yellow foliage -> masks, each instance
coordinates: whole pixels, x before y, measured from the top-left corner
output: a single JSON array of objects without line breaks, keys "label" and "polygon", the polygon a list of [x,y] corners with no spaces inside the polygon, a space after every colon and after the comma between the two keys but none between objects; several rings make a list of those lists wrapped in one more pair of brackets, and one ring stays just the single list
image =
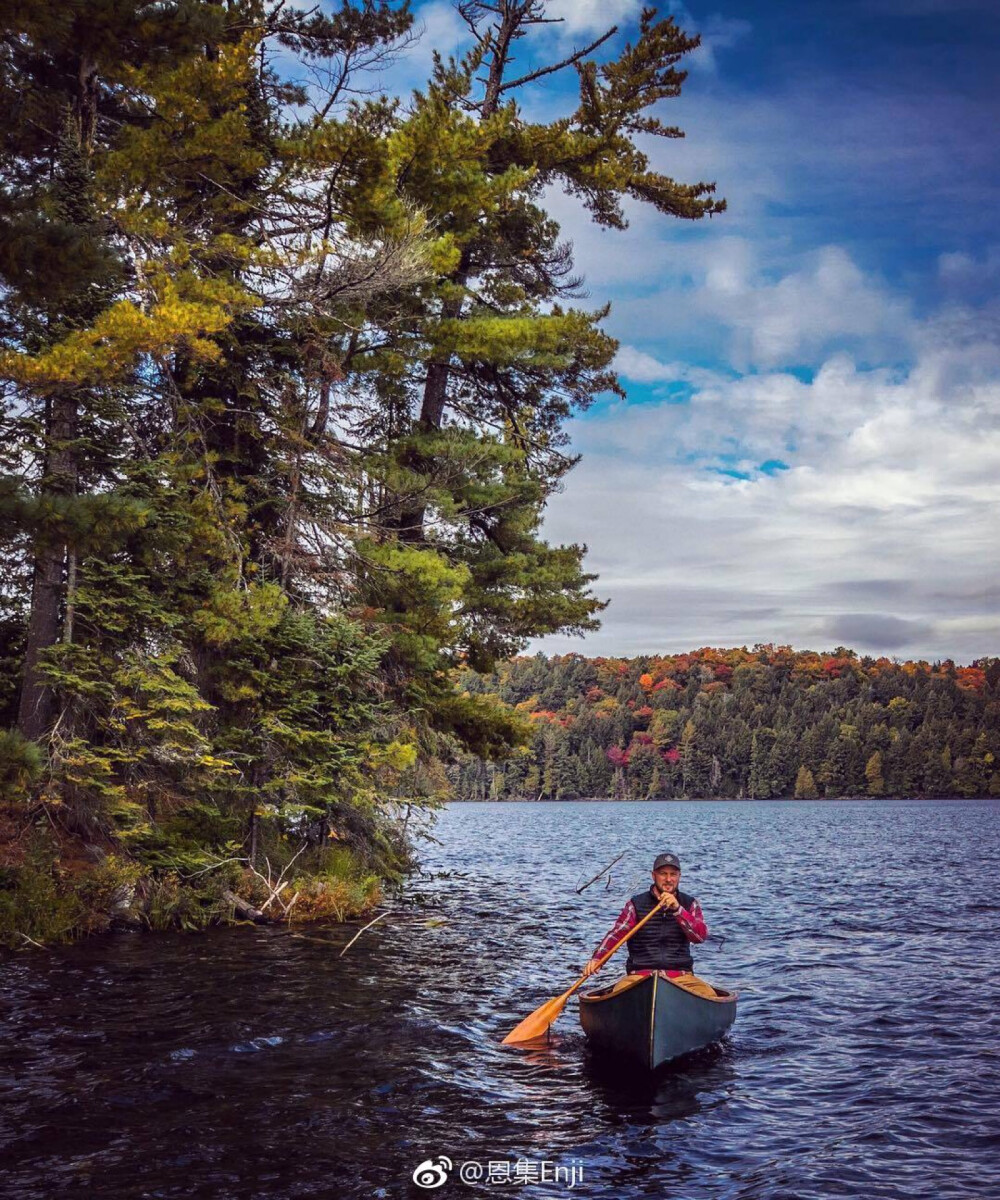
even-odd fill
[{"label": "yellow foliage", "polygon": [[224,330],[231,320],[230,306],[235,298],[233,288],[220,294],[218,288],[204,287],[195,299],[182,298],[174,281],[167,281],[160,298],[146,311],[132,300],[121,300],[102,312],[89,328],[75,331],[37,356],[10,351],[0,355],[0,372],[16,382],[46,393],[66,387],[91,386],[115,381],[130,376],[143,356],[162,356],[183,345],[193,358],[215,362],[220,356],[219,346],[209,337]]}]

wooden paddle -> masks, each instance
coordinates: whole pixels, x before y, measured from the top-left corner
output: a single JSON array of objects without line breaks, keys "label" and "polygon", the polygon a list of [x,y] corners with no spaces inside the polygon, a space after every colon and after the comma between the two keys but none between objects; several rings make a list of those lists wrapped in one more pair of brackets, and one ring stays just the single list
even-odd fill
[{"label": "wooden paddle", "polygon": [[595,971],[587,975],[582,975],[565,993],[546,1002],[527,1017],[504,1038],[502,1044],[507,1045],[515,1045],[531,1041],[545,1034],[561,1013],[571,995],[623,945],[648,921],[661,909],[669,894],[665,892],[649,914],[641,920],[604,955],[598,961]]}]

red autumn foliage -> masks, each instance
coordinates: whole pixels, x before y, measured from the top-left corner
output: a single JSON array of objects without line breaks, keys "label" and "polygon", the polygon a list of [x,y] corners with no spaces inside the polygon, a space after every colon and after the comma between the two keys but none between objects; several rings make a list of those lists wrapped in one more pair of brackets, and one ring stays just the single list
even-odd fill
[{"label": "red autumn foliage", "polygon": [[958,668],[956,674],[956,685],[966,691],[973,691],[979,694],[984,693],[986,682],[986,672],[980,668],[971,666]]}]

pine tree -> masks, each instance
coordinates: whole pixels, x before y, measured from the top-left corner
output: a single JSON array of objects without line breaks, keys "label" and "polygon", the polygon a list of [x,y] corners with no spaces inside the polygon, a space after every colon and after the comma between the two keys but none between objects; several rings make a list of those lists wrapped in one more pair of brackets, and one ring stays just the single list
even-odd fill
[{"label": "pine tree", "polygon": [[32,576],[18,723],[23,735],[34,740],[50,730],[56,715],[56,696],[45,675],[45,653],[61,640],[72,640],[73,593],[79,556],[98,526],[102,538],[124,533],[140,519],[135,506],[118,500],[102,478],[102,458],[110,451],[101,434],[113,400],[101,386],[118,365],[112,352],[101,355],[103,373],[95,372],[86,332],[102,317],[101,337],[107,336],[115,302],[128,282],[121,241],[96,198],[95,162],[127,117],[130,71],[147,62],[185,53],[221,14],[221,6],[180,1],[150,10],[145,4],[99,2],[63,12],[36,2],[19,5],[4,19],[0,41],[0,98],[6,115],[0,149],[0,167],[8,184],[0,198],[0,275],[5,291],[1,371],[17,390],[20,413],[11,423],[22,452],[18,472],[31,462],[28,491],[8,492],[4,515],[17,521],[30,542]]},{"label": "pine tree", "polygon": [[752,740],[750,771],[748,789],[751,799],[767,799],[775,795],[777,790],[772,765],[772,751],[775,744],[775,730],[763,727],[754,732]]},{"label": "pine tree", "polygon": [[[286,105],[306,98],[270,68],[269,42],[330,60],[341,83],[353,55],[376,59],[411,20],[383,5],[347,6],[331,17],[248,1],[234,5],[165,4],[136,24],[134,7],[117,5],[104,23],[90,11],[47,25],[43,8],[20,6],[16,35],[1,42],[4,95],[16,93],[15,70],[27,71],[27,99],[4,137],[5,165],[18,183],[4,198],[16,217],[0,245],[0,267],[6,284],[3,369],[20,397],[9,420],[18,465],[29,455],[39,463],[28,490],[0,485],[0,503],[22,532],[12,551],[27,555],[35,577],[23,670],[22,729],[45,742],[50,764],[43,794],[56,834],[114,846],[153,872],[183,869],[237,852],[282,854],[281,835],[293,831],[316,848],[312,864],[322,869],[324,839],[334,833],[378,869],[392,869],[394,849],[380,824],[380,795],[399,786],[431,801],[440,790],[429,753],[418,764],[419,736],[408,713],[387,708],[387,637],[345,614],[344,561],[330,533],[354,515],[348,476],[327,425],[330,380],[343,377],[317,350],[317,331],[377,293],[411,286],[428,269],[414,220],[365,243],[353,238],[350,256],[316,234],[315,211],[335,211],[338,186],[348,190],[367,153],[353,136],[365,123],[337,115],[286,117]],[[469,744],[515,743],[520,729],[498,707],[455,699]],[[302,531],[319,547],[303,568]],[[59,137],[39,123],[39,115],[61,120]]]},{"label": "pine tree", "polygon": [[706,794],[707,788],[709,765],[700,745],[700,733],[693,720],[688,720],[684,727],[679,746],[683,792],[685,796],[701,796]]},{"label": "pine tree", "polygon": [[[366,426],[379,432],[385,457],[371,460],[375,508],[381,515],[370,552],[376,569],[392,541],[405,545],[416,589],[426,569],[430,585],[445,565],[456,573],[451,637],[441,639],[441,658],[419,657],[412,643],[398,645],[402,669],[424,673],[421,702],[431,708],[444,701],[429,682],[459,654],[481,669],[520,648],[527,637],[562,629],[582,632],[593,627],[602,605],[590,592],[579,546],[549,547],[538,534],[542,509],[575,459],[566,454],[563,422],[572,411],[585,409],[599,392],[619,388],[610,368],[616,344],[599,328],[604,309],[592,312],[566,305],[576,292],[569,249],[542,205],[544,188],[558,188],[579,196],[601,225],[623,226],[621,202],[627,196],[649,203],[665,214],[694,220],[722,209],[708,184],[680,185],[650,170],[637,136],[679,136],[646,113],[653,104],[678,93],[684,76],[674,64],[698,44],[669,22],[643,15],[638,40],[601,67],[587,56],[605,40],[517,79],[513,64],[514,46],[546,21],[541,0],[499,0],[462,8],[477,44],[461,62],[438,62],[430,86],[415,96],[411,113],[393,129],[385,173],[376,186],[421,209],[446,236],[433,282],[415,291],[404,334],[357,351],[369,365],[374,406]],[[527,120],[523,106],[537,81],[564,68],[578,70],[579,107],[565,118],[544,124]],[[408,599],[377,591],[374,598],[405,622]],[[366,228],[365,196],[359,196],[358,230]]]}]

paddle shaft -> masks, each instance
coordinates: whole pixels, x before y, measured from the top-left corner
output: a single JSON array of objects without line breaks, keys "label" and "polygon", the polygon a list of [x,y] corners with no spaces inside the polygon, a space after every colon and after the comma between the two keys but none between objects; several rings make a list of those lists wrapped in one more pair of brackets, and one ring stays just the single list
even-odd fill
[{"label": "paddle shaft", "polygon": [[666,894],[663,895],[653,909],[643,918],[603,956],[598,961],[594,972],[582,975],[565,993],[548,1001],[523,1020],[503,1041],[504,1045],[516,1044],[532,1040],[546,1032],[561,1013],[567,1001],[584,982],[589,978],[626,942],[639,931],[646,922],[661,911]]},{"label": "paddle shaft", "polygon": [[603,956],[599,959],[593,972],[581,976],[563,996],[564,1001],[568,999],[585,981],[598,971],[613,954],[632,937],[650,920],[659,912],[663,905],[665,894],[658,902],[656,906],[643,918]]},{"label": "paddle shaft", "polygon": [[564,1004],[577,989],[587,982],[591,975],[595,975],[620,946],[624,946],[630,937],[634,937],[645,924],[653,919],[663,906],[662,896],[654,909],[643,917],[641,921],[637,921],[623,938],[619,938],[607,953],[597,960],[597,966],[587,975],[581,975],[568,992],[564,992],[559,998]]}]

